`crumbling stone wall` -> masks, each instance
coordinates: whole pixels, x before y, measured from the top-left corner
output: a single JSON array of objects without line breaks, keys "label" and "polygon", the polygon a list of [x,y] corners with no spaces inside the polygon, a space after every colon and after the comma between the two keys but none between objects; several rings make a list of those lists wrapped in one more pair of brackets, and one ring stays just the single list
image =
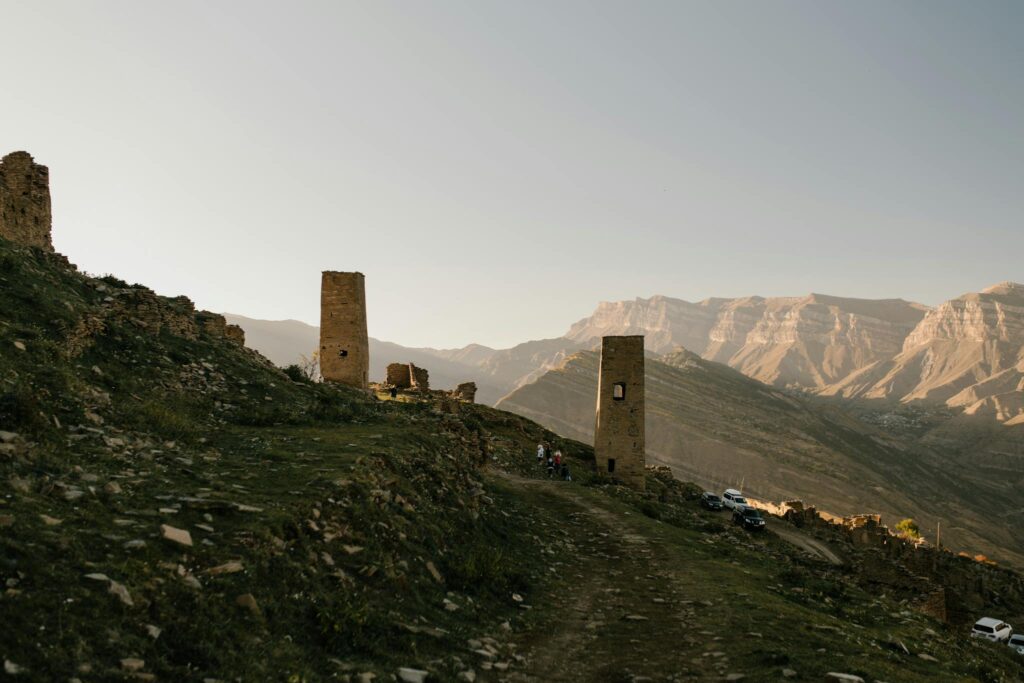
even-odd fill
[{"label": "crumbling stone wall", "polygon": [[409,365],[404,363],[390,363],[386,369],[386,383],[391,386],[401,389],[407,389],[411,387],[411,374],[409,370]]},{"label": "crumbling stone wall", "polygon": [[22,245],[38,247],[49,251],[53,251],[51,235],[52,220],[48,168],[35,163],[31,155],[22,150],[7,155],[0,160],[0,236]]},{"label": "crumbling stone wall", "polygon": [[410,380],[412,388],[421,391],[429,391],[429,374],[427,370],[423,368],[420,368],[411,363],[409,365]]},{"label": "crumbling stone wall", "polygon": [[368,388],[369,364],[369,349],[366,311],[364,274],[356,272],[323,271],[322,275],[321,294],[320,359],[321,372],[325,381],[341,383],[364,390]]},{"label": "crumbling stone wall", "polygon": [[475,403],[475,397],[477,390],[476,382],[466,382],[458,385],[452,392],[452,397],[457,400],[470,403]]},{"label": "crumbling stone wall", "polygon": [[412,363],[390,363],[386,369],[386,384],[399,389],[414,389],[420,391],[429,391],[429,374],[427,370],[416,366]]},{"label": "crumbling stone wall", "polygon": [[245,346],[245,334],[243,328],[236,324],[228,324],[225,329],[225,335],[227,339],[241,346]]},{"label": "crumbling stone wall", "polygon": [[595,435],[595,458],[598,472],[611,475],[638,489],[645,488],[645,407],[644,384],[644,337],[640,335],[627,336],[607,336],[603,338],[599,374]]}]

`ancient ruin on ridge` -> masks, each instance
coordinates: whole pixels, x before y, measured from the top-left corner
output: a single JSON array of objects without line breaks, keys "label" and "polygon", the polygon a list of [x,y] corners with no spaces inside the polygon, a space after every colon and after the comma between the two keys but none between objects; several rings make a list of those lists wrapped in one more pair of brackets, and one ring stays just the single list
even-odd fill
[{"label": "ancient ruin on ridge", "polygon": [[17,151],[0,158],[0,236],[22,245],[38,247],[52,251],[51,229],[52,219],[48,168],[35,163],[29,152]]},{"label": "ancient ruin on ridge", "polygon": [[368,389],[369,361],[369,347],[365,295],[365,282],[363,273],[349,272],[324,271],[322,275],[321,296],[320,353],[320,368],[324,381],[336,382],[362,389]]},{"label": "ancient ruin on ridge", "polygon": [[599,370],[598,391],[594,447],[597,471],[621,480],[631,487],[643,490],[645,482],[644,336],[640,335],[627,336],[603,336]]},{"label": "ancient ruin on ridge", "polygon": [[386,369],[386,384],[399,389],[411,389],[425,391],[429,391],[429,374],[427,370],[419,367],[412,363],[390,363]]}]

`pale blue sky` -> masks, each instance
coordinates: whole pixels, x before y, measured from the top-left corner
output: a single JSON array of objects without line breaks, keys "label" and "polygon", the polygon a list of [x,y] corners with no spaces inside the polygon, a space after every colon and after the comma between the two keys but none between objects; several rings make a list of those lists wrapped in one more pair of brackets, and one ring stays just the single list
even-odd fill
[{"label": "pale blue sky", "polygon": [[262,318],[318,321],[320,269],[361,270],[367,275],[370,333],[408,345],[508,344],[561,333],[600,301],[663,294],[694,300],[710,296],[829,294],[866,297],[902,297],[930,304],[1007,279],[1024,281],[1024,3],[1016,2],[403,2],[0,1],[2,83],[0,153],[25,148],[51,168],[56,247],[89,272],[112,273],[169,295],[187,294],[201,307]]}]

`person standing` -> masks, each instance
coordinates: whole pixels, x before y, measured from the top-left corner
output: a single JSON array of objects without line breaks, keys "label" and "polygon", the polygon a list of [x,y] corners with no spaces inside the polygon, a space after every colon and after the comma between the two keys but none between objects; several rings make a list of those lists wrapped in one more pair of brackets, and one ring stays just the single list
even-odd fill
[{"label": "person standing", "polygon": [[537,456],[536,454],[538,464],[542,464],[545,454],[545,449],[543,443],[538,443],[537,448]]},{"label": "person standing", "polygon": [[554,454],[554,464],[557,470],[561,467],[562,463],[562,454],[560,450],[556,450]]}]

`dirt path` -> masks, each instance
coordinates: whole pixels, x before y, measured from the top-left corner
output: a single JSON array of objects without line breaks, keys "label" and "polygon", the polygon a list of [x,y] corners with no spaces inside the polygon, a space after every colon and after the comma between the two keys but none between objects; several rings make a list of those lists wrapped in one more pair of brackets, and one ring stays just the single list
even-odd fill
[{"label": "dirt path", "polygon": [[782,521],[778,521],[771,525],[771,531],[784,540],[837,566],[842,566],[844,562],[827,544],[811,536],[807,535]]},{"label": "dirt path", "polygon": [[525,666],[498,679],[504,681],[632,681],[672,679],[682,658],[688,661],[691,674],[714,678],[727,674],[728,658],[696,613],[712,606],[707,595],[695,594],[677,560],[670,556],[661,540],[649,533],[638,533],[637,526],[651,523],[639,513],[610,510],[590,491],[565,483],[523,478],[497,470],[491,474],[523,490],[539,507],[561,519],[574,547],[571,561],[557,568],[564,589],[543,599],[550,601],[542,607],[550,616],[541,619],[536,628],[515,635],[518,650],[525,658]]}]

